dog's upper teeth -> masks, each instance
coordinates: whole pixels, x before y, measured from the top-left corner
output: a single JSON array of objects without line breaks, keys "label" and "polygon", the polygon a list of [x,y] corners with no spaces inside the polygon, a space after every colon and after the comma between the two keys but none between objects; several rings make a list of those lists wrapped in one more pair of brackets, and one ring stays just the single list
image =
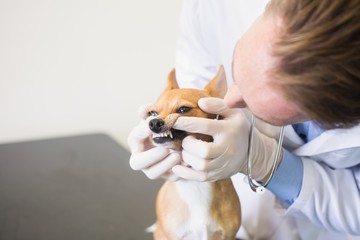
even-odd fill
[{"label": "dog's upper teeth", "polygon": [[169,130],[165,132],[161,133],[155,134],[153,134],[153,138],[160,137],[166,137],[170,136],[170,138],[173,138],[172,132]]},{"label": "dog's upper teeth", "polygon": [[172,140],[173,136],[171,130],[169,130],[166,132],[167,136],[169,136]]},{"label": "dog's upper teeth", "polygon": [[163,137],[168,137],[170,133],[170,131],[167,131],[163,133]]}]

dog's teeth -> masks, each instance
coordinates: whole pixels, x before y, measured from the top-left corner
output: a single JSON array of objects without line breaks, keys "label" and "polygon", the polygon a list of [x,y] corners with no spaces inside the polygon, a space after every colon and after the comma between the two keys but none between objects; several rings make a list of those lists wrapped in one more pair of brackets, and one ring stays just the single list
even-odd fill
[{"label": "dog's teeth", "polygon": [[169,135],[169,131],[167,131],[163,133],[163,137],[168,137]]},{"label": "dog's teeth", "polygon": [[153,138],[162,137],[168,137],[173,138],[173,136],[171,130],[168,130],[168,131],[161,133],[156,133],[158,134],[154,133],[153,135]]}]

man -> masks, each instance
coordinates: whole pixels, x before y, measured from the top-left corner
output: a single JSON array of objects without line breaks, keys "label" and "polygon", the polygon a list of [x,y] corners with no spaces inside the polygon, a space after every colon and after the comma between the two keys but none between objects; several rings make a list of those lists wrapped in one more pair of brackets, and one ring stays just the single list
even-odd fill
[{"label": "man", "polygon": [[[251,238],[282,239],[331,239],[357,239],[360,234],[360,70],[360,3],[356,0],[303,0],[271,1],[263,14],[258,17],[247,31],[241,16],[252,18],[250,8],[261,9],[265,5],[264,1],[251,4],[247,1],[184,1],[180,30],[176,68],[181,87],[194,86],[201,87],[214,73],[219,65],[224,63],[227,75],[233,82],[224,99],[203,99],[198,102],[203,111],[221,115],[223,119],[219,121],[186,117],[178,119],[175,125],[177,129],[213,135],[214,143],[206,143],[190,137],[184,139],[181,159],[191,167],[185,167],[178,164],[180,157],[165,150],[144,145],[145,131],[138,127],[134,129],[129,138],[132,155],[130,162],[134,169],[143,171],[151,178],[162,176],[172,176],[201,181],[210,181],[228,177],[238,173],[248,174],[247,161],[251,161],[251,176],[256,184],[270,181],[267,187],[281,204],[273,204],[271,193],[264,197],[244,195],[244,186],[239,186],[239,194],[242,201],[242,208],[254,210],[244,218],[243,226]],[[284,142],[273,177],[271,176],[273,163],[277,158],[277,132],[264,123],[285,127]],[[249,114],[256,116],[256,128],[250,133],[251,120]],[[240,178],[232,178],[235,184],[245,185]],[[266,219],[255,224],[251,225],[252,219]],[[282,219],[291,220],[290,224],[285,225]],[[265,207],[265,211],[255,211]],[[277,214],[282,209],[283,216]],[[288,231],[296,228],[298,232]]]}]

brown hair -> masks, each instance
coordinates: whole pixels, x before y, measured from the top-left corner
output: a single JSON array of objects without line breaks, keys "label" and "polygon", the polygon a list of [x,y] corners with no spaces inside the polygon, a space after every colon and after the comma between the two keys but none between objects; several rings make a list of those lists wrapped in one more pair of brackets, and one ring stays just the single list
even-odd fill
[{"label": "brown hair", "polygon": [[312,119],[329,128],[344,127],[350,127],[360,123],[360,0],[272,0],[266,10],[281,20],[281,31],[280,36],[273,49],[273,55],[279,57],[280,62],[274,73],[286,97],[293,102],[306,114]]}]

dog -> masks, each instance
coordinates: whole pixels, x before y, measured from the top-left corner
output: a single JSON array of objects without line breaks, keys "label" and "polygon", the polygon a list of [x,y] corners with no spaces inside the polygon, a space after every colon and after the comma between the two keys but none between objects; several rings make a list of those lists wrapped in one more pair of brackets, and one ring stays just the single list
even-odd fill
[{"label": "dog", "polygon": [[[154,234],[153,236],[155,240],[176,240],[180,239],[197,240],[234,240],[241,223],[241,210],[239,198],[230,179],[226,179],[213,182],[198,182],[181,179],[177,181],[165,181],[158,193],[156,201],[156,221]],[[171,128],[179,116],[188,116],[205,118],[218,119],[216,115],[205,113],[198,106],[198,99],[206,97],[216,97],[223,98],[227,89],[226,79],[223,67],[221,65],[215,77],[206,85],[205,90],[192,89],[188,88],[180,89],[177,83],[174,69],[169,73],[167,83],[165,90],[159,97],[156,102],[147,109],[149,117],[148,119],[149,127],[153,134],[152,139],[153,143],[158,146],[162,146],[177,151],[181,151],[182,140],[191,133],[189,133]],[[196,138],[209,142],[212,141],[212,137],[207,135],[194,134]]]}]

